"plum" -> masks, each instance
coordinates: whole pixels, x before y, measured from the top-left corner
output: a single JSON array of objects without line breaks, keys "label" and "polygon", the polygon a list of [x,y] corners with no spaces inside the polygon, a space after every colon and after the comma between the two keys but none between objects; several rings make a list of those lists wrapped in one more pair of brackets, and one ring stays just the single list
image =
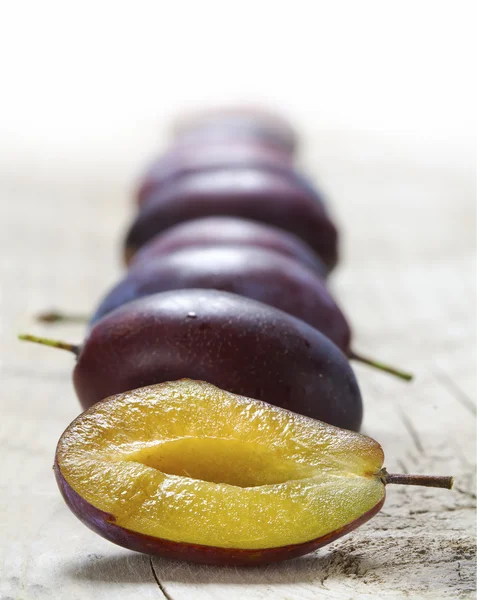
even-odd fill
[{"label": "plum", "polygon": [[232,394],[200,381],[182,380],[147,387],[108,398],[83,413],[63,433],[57,447],[54,467],[58,486],[69,508],[88,527],[111,542],[135,551],[201,563],[240,565],[259,565],[300,556],[327,544],[362,525],[380,510],[384,503],[386,485],[396,483],[452,489],[453,477],[389,474],[383,466],[384,455],[381,446],[371,438],[304,417],[253,399]]},{"label": "plum", "polygon": [[164,256],[172,252],[187,248],[200,248],[232,246],[239,246],[247,248],[265,248],[293,258],[311,268],[322,277],[326,277],[327,270],[323,262],[309,246],[293,234],[272,226],[248,220],[231,217],[210,217],[206,218],[190,220],[170,228],[155,237],[141,248],[132,258],[129,267],[134,268],[160,256]]},{"label": "plum", "polygon": [[230,245],[204,248],[186,248],[144,261],[132,268],[124,278],[107,293],[92,318],[92,324],[123,304],[141,297],[172,290],[197,288],[224,290],[268,304],[302,319],[325,334],[343,351],[349,355],[350,330],[343,314],[329,293],[323,281],[315,272],[291,258],[263,248],[250,248]]},{"label": "plum", "polygon": [[284,171],[291,177],[299,181],[299,177],[295,175],[289,155],[275,148],[264,144],[241,142],[227,143],[210,143],[199,149],[188,146],[175,146],[151,164],[142,177],[136,196],[139,206],[146,204],[153,194],[158,191],[171,180],[189,173],[199,171],[228,168],[245,167],[257,168],[274,171]]},{"label": "plum", "polygon": [[409,381],[412,376],[375,360],[366,358],[353,350],[350,346],[351,332],[347,320],[329,292],[323,280],[313,271],[293,259],[266,249],[230,247],[188,248],[141,263],[135,268],[106,295],[91,320],[92,324],[119,306],[141,297],[168,290],[196,288],[224,290],[268,304],[302,319],[323,333],[337,345],[347,356]]},{"label": "plum", "polygon": [[359,430],[362,418],[362,401],[357,381],[346,356],[327,337],[306,323],[282,311],[259,302],[230,293],[214,290],[188,289],[155,294],[126,304],[107,315],[96,323],[81,347],[27,335],[20,338],[72,351],[78,356],[73,378],[79,400],[85,409],[107,396],[144,386],[185,377],[206,381],[232,392],[256,398],[347,429]]},{"label": "plum", "polygon": [[272,173],[258,170],[241,168],[237,169],[207,171],[190,174],[168,184],[147,203],[139,213],[126,235],[125,244],[125,257],[127,263],[136,252],[156,235],[173,226],[191,219],[214,216],[235,216],[271,225],[292,233],[308,243],[331,271],[338,259],[338,235],[326,209],[303,187],[277,172]]}]

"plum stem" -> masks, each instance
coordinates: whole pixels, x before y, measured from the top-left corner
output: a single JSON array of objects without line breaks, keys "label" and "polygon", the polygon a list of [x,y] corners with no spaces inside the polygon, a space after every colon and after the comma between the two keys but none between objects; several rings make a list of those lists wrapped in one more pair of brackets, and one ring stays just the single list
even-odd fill
[{"label": "plum stem", "polygon": [[375,360],[356,353],[354,351],[350,351],[349,356],[350,359],[353,359],[382,371],[386,372],[394,376],[409,382],[413,379],[413,375],[380,362]]},{"label": "plum stem", "polygon": [[81,349],[80,345],[68,343],[57,340],[52,339],[28,334],[19,334],[18,339],[23,341],[27,341],[56,348],[66,350],[78,356]]},{"label": "plum stem", "polygon": [[60,311],[54,310],[53,310],[40,313],[36,316],[36,320],[40,322],[49,323],[56,323],[60,322],[73,323],[85,323],[89,320],[86,315],[78,314],[71,314],[63,313]]},{"label": "plum stem", "polygon": [[389,474],[386,469],[382,469],[381,474],[381,478],[384,484],[394,484],[411,485],[429,487],[452,489],[454,481],[453,476],[433,476],[404,474]]}]

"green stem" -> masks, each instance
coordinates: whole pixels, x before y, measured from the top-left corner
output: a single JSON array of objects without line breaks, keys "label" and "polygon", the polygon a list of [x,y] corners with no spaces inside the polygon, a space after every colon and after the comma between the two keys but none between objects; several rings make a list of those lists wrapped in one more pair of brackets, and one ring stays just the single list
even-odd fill
[{"label": "green stem", "polygon": [[18,334],[18,339],[23,341],[27,341],[56,348],[65,350],[71,352],[77,356],[79,355],[81,349],[80,345],[77,345],[56,340],[48,338],[27,334]]},{"label": "green stem", "polygon": [[350,359],[353,359],[382,371],[390,374],[406,381],[410,381],[413,379],[413,375],[380,362],[375,360],[356,353],[354,351],[350,351],[349,356]]}]

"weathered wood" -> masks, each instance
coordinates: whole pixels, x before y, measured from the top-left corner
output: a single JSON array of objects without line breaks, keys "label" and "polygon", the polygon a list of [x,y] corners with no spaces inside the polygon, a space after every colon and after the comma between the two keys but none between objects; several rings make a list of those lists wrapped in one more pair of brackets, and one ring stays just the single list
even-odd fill
[{"label": "weathered wood", "polygon": [[[355,324],[356,349],[413,371],[417,378],[410,386],[357,364],[366,410],[364,430],[384,444],[388,470],[455,475],[455,491],[390,487],[384,510],[361,529],[314,554],[295,561],[259,569],[207,568],[133,554],[98,538],[71,515],[58,494],[51,469],[56,441],[64,428],[79,411],[69,378],[74,359],[66,354],[17,343],[15,333],[28,329],[40,334],[53,331],[50,326],[33,323],[30,315],[54,305],[85,313],[119,276],[118,241],[131,212],[127,169],[99,179],[95,173],[69,173],[60,178],[46,178],[25,166],[30,178],[2,172],[0,194],[7,223],[1,241],[1,349],[2,415],[0,439],[4,461],[0,483],[2,572],[0,599],[160,598],[206,600],[228,598],[304,600],[318,598],[473,598],[475,590],[475,258],[473,187],[468,173],[455,160],[447,162],[429,148],[410,157],[396,148],[356,136],[315,135],[308,145],[308,167],[316,168],[343,231],[344,261],[331,285]],[[80,325],[55,326],[54,331],[63,338],[79,341],[83,333]]]}]

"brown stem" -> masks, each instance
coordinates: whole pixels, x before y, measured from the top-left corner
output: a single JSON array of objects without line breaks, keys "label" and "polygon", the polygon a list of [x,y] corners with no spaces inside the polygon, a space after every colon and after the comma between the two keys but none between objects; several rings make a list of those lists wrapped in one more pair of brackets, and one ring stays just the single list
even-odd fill
[{"label": "brown stem", "polygon": [[349,358],[356,360],[362,363],[375,368],[382,371],[390,374],[406,381],[410,381],[413,379],[413,375],[373,359],[364,356],[360,354],[355,353],[354,351],[349,351]]},{"label": "brown stem", "polygon": [[89,320],[86,315],[76,314],[71,314],[63,313],[60,311],[53,310],[40,313],[36,316],[36,320],[45,323],[56,323],[60,322],[73,323],[85,323]]},{"label": "brown stem", "polygon": [[56,340],[48,338],[40,337],[28,334],[20,334],[18,337],[19,340],[32,342],[60,349],[66,350],[73,353],[77,356],[79,355],[81,349],[80,345],[77,345]]},{"label": "brown stem", "polygon": [[452,489],[454,481],[453,476],[430,476],[422,475],[400,474],[391,474],[387,473],[386,469],[382,469],[381,474],[381,478],[384,484],[398,484],[419,486]]}]

